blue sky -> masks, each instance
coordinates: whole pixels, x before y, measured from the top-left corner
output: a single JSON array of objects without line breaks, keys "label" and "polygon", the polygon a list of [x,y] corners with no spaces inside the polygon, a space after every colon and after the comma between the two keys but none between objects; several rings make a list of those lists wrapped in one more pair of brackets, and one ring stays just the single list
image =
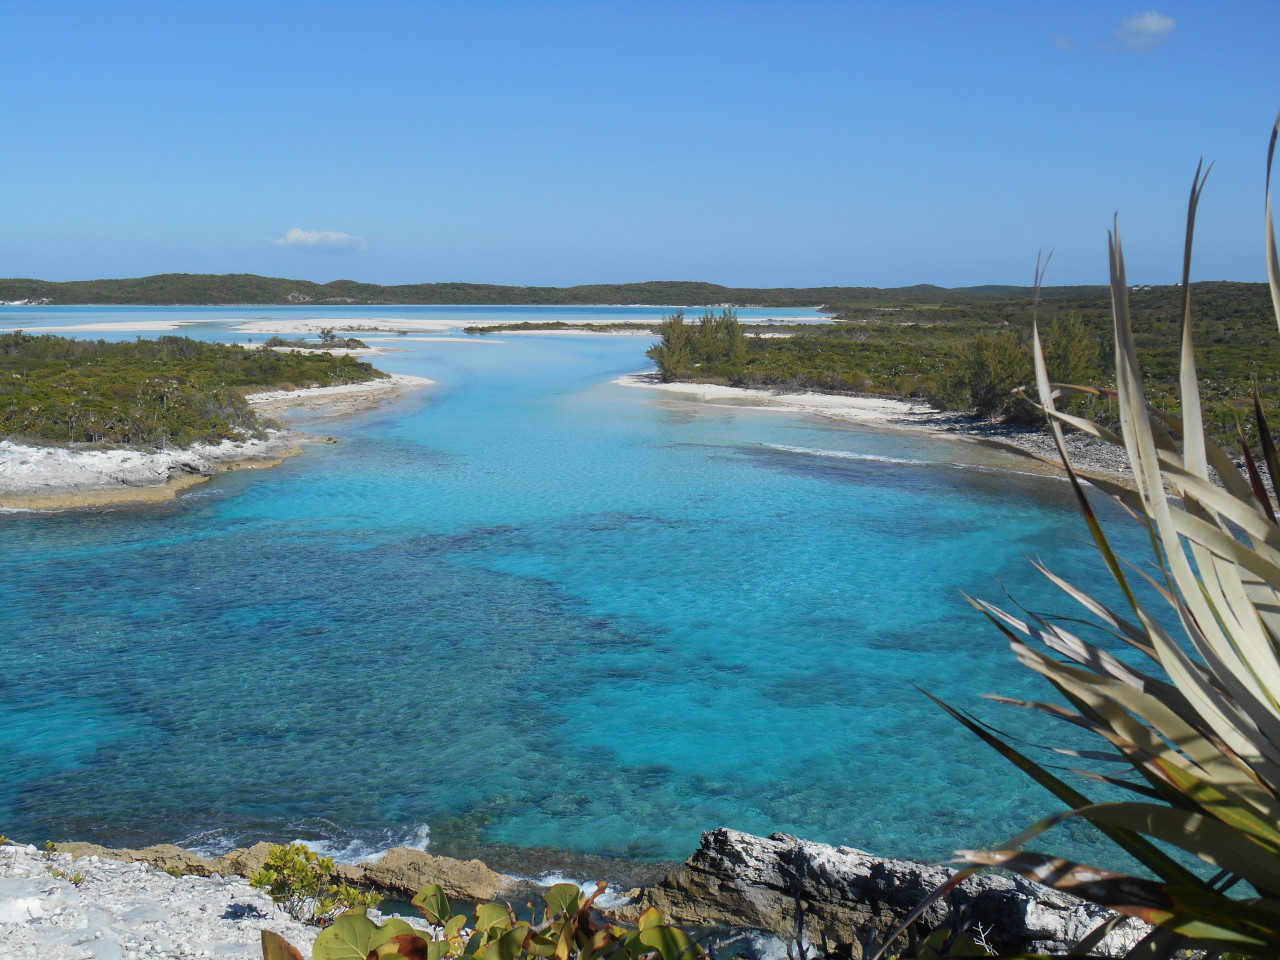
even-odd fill
[{"label": "blue sky", "polygon": [[1201,210],[1196,278],[1264,280],[1262,207],[1265,146],[1280,100],[1280,3],[1099,2],[903,3],[12,3],[0,0],[5,45],[0,61],[0,275],[68,279],[174,272],[248,272],[325,281],[342,277],[384,283],[456,280],[549,285],[682,278],[754,286],[1029,283],[1038,248],[1056,248],[1049,283],[1105,283],[1107,226],[1118,210],[1133,282],[1176,281],[1186,194],[1199,155],[1217,161]]}]

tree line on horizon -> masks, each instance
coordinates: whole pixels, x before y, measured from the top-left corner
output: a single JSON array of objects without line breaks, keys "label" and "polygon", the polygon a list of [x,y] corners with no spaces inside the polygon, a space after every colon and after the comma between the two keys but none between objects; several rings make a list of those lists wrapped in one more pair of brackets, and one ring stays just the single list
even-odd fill
[{"label": "tree line on horizon", "polygon": [[[835,311],[847,306],[910,302],[957,303],[979,300],[1030,300],[1031,288],[999,285],[947,288],[925,284],[894,288],[828,286],[804,288],[742,288],[695,281],[658,281],[618,284],[591,284],[566,287],[501,285],[457,282],[387,285],[338,280],[322,284],[309,281],[244,274],[162,274],[148,277],[57,282],[22,278],[0,279],[0,301],[49,299],[55,305],[290,305],[334,306],[368,304],[442,305],[449,304],[519,305],[656,305],[660,306],[719,305],[775,307],[826,307]],[[1046,299],[1105,296],[1106,287],[1053,287],[1042,292]]]}]

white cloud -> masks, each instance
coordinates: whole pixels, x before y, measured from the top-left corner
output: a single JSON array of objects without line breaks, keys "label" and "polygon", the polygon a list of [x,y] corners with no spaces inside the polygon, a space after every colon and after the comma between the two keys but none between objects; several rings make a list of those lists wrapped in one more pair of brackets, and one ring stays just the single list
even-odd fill
[{"label": "white cloud", "polygon": [[1152,10],[1125,19],[1115,34],[1117,40],[1126,48],[1133,51],[1144,51],[1165,42],[1172,36],[1177,24],[1175,19]]},{"label": "white cloud", "polygon": [[363,251],[368,247],[367,242],[359,237],[340,232],[330,231],[311,231],[293,228],[281,237],[268,241],[275,245],[311,252],[330,253],[351,253]]},{"label": "white cloud", "polygon": [[1075,49],[1076,43],[1072,37],[1059,33],[1052,37],[1053,44],[1059,49],[1065,51],[1070,51]]}]

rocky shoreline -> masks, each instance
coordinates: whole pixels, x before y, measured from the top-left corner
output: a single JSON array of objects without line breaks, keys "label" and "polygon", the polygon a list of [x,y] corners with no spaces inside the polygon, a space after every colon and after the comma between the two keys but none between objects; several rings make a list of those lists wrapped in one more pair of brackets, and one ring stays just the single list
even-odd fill
[{"label": "rocky shoreline", "polygon": [[[333,440],[288,429],[271,428],[261,437],[167,450],[36,446],[0,440],[0,509],[50,511],[166,501],[224,471],[271,468],[303,452],[303,443]],[[361,383],[254,394],[246,397],[259,413],[274,417],[294,410],[325,416],[336,416],[368,409],[387,400],[432,384],[422,377],[395,375]]]},{"label": "rocky shoreline", "polygon": [[[688,861],[616,913],[622,919],[636,918],[649,906],[657,907],[675,924],[689,926],[757,929],[794,940],[798,931],[806,943],[823,953],[861,958],[863,945],[872,937],[881,943],[930,893],[957,873],[948,867],[880,857],[853,848],[816,843],[780,833],[764,838],[724,828],[705,833],[700,848]],[[912,927],[916,937],[941,927],[965,929],[1000,955],[1027,953],[1064,953],[1113,915],[1111,911],[1022,878],[992,874],[967,878],[945,899],[934,903]],[[1126,919],[1091,951],[1094,956],[1123,957],[1151,928],[1140,922]]]},{"label": "rocky shoreline", "polygon": [[[139,850],[110,849],[84,843],[62,843],[45,854],[30,846],[0,846],[0,937],[6,957],[129,960],[146,957],[257,959],[259,930],[273,929],[301,948],[308,948],[317,933],[282,914],[263,892],[251,889],[244,877],[260,869],[272,845],[261,843],[211,860],[176,846],[163,844]],[[858,960],[869,937],[883,939],[935,888],[955,874],[947,867],[876,857],[862,851],[806,841],[780,833],[764,839],[722,827],[704,834],[699,851],[656,883],[602,897],[602,914],[618,922],[634,923],[649,906],[659,907],[671,922],[733,945],[736,952],[763,960],[781,960],[798,939],[812,952]],[[1112,915],[1109,911],[1020,878],[990,875],[966,879],[949,897],[933,905],[911,929],[915,937],[942,926],[965,929],[1000,953],[1063,953]],[[498,873],[478,860],[464,861],[400,847],[364,864],[338,864],[338,876],[346,882],[377,890],[393,900],[406,901],[429,883],[439,884],[460,909],[481,901],[523,903],[538,898],[546,888],[529,880]],[[1150,929],[1132,920],[1119,923],[1092,954],[1119,958]]]}]

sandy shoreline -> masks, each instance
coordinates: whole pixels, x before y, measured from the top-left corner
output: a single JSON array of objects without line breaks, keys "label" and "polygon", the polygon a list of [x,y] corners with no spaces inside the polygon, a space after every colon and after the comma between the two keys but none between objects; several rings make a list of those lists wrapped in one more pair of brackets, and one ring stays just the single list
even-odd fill
[{"label": "sandy shoreline", "polygon": [[[656,390],[707,403],[768,409],[815,415],[847,423],[890,430],[923,431],[939,437],[981,445],[999,455],[1009,468],[1055,476],[1063,476],[1051,436],[1040,430],[1011,427],[938,410],[927,403],[889,397],[787,392],[690,382],[663,383],[654,372],[623,375],[613,382],[622,386]],[[1078,469],[1125,483],[1131,482],[1131,474],[1123,450],[1092,441],[1076,433],[1066,438],[1073,465]],[[1034,457],[1050,458],[1054,463],[1044,463]]]},{"label": "sandy shoreline", "polygon": [[261,413],[272,416],[292,411],[307,411],[329,416],[336,416],[370,408],[390,399],[430,386],[434,382],[426,378],[395,373],[385,378],[358,383],[326,387],[305,388],[293,391],[275,391],[246,395],[246,399]]},{"label": "sandy shoreline", "polygon": [[[302,444],[318,438],[289,429],[267,429],[265,438],[204,444],[173,450],[96,449],[35,446],[0,440],[0,510],[43,511],[75,509],[166,501],[224,471],[269,468],[303,452]],[[271,417],[298,410],[329,417],[368,409],[390,399],[430,385],[432,381],[419,377],[397,375],[363,383],[256,394],[245,397],[261,413]]]}]

